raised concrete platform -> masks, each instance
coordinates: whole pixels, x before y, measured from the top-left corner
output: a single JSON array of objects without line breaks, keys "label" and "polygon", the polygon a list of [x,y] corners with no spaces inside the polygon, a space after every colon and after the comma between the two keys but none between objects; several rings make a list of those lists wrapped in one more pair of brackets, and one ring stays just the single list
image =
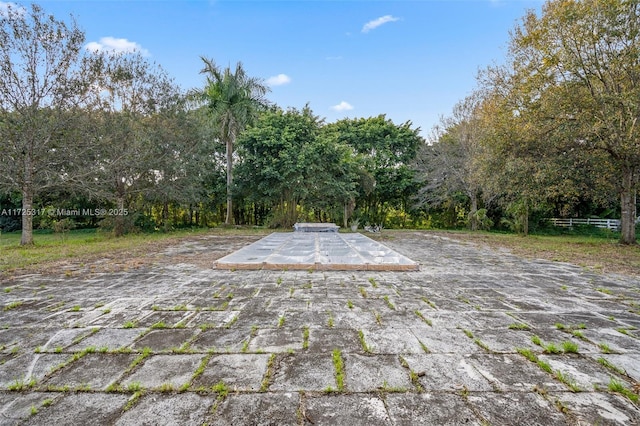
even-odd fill
[{"label": "raised concrete platform", "polygon": [[291,233],[274,233],[215,262],[215,267],[219,269],[240,269],[305,270],[309,269],[318,270],[360,270],[383,271],[415,271],[420,269],[418,263],[371,239],[361,234],[356,233],[348,234],[340,234],[336,232],[295,232]]},{"label": "raised concrete platform", "polygon": [[332,223],[297,223],[293,225],[296,232],[338,232],[340,227]]}]

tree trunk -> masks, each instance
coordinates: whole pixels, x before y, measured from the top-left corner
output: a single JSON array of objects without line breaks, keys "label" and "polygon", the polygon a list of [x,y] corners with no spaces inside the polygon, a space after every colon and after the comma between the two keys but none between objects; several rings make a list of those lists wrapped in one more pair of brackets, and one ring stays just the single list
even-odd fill
[{"label": "tree trunk", "polygon": [[[122,214],[117,214],[115,217],[114,231],[114,235],[117,237],[124,235],[124,217]],[[122,212],[124,209],[124,195],[118,195],[117,200],[117,205],[118,213]]]},{"label": "tree trunk", "polygon": [[621,193],[621,233],[620,242],[623,244],[635,244],[636,242],[635,228],[636,214],[636,194],[634,170],[633,169],[629,169],[624,172],[622,192]]},{"label": "tree trunk", "polygon": [[33,245],[33,217],[31,211],[33,208],[33,190],[31,186],[27,187],[26,185],[22,192],[22,222],[21,245]]},{"label": "tree trunk", "polygon": [[523,234],[524,236],[528,236],[529,230],[529,205],[528,200],[529,199],[525,198],[524,203],[524,210],[522,216],[522,224]]},{"label": "tree trunk", "polygon": [[478,229],[478,220],[477,216],[478,204],[478,200],[476,194],[474,194],[476,193],[472,194],[470,198],[471,204],[469,216],[470,222],[470,227],[472,231],[477,231]]},{"label": "tree trunk", "polygon": [[230,137],[226,144],[226,155],[227,167],[226,186],[227,204],[225,224],[229,225],[233,224],[233,219],[232,196],[231,192],[232,188],[232,164],[233,142]]},{"label": "tree trunk", "polygon": [[22,195],[22,222],[21,245],[33,245],[33,217],[31,214],[33,207],[33,169],[31,159],[31,157],[28,153],[25,157],[24,172],[24,177]]}]

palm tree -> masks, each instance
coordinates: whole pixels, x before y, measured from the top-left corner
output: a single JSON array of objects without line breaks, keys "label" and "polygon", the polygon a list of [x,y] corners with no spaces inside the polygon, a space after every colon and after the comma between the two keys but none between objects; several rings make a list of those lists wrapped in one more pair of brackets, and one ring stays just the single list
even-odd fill
[{"label": "palm tree", "polygon": [[204,67],[200,73],[206,75],[207,80],[205,88],[200,94],[207,103],[221,140],[226,145],[227,179],[226,183],[227,201],[226,224],[231,224],[233,219],[232,214],[232,171],[233,151],[236,138],[248,125],[256,119],[259,111],[268,105],[265,95],[270,90],[260,79],[249,77],[246,73],[241,62],[237,63],[234,74],[229,67],[223,70],[215,64],[213,60],[201,57],[204,63]]}]

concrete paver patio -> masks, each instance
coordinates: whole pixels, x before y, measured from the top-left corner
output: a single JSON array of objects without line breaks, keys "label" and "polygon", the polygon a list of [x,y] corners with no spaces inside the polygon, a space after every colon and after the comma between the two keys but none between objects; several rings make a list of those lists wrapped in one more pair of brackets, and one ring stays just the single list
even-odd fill
[{"label": "concrete paver patio", "polygon": [[30,424],[201,425],[455,425],[640,424],[639,404],[608,388],[613,382],[637,396],[640,370],[640,279],[595,273],[568,264],[526,260],[504,253],[420,232],[383,233],[384,245],[420,263],[420,271],[390,271],[222,270],[184,262],[184,253],[202,253],[219,246],[219,236],[198,237],[162,252],[157,263],[119,272],[100,272],[92,265],[76,265],[56,275],[25,274],[1,283],[0,304],[0,425]]}]

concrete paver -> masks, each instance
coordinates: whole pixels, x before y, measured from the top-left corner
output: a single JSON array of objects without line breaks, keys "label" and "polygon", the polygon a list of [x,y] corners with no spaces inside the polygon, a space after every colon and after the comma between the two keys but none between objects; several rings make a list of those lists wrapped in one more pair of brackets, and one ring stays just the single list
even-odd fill
[{"label": "concrete paver", "polygon": [[[211,252],[225,254],[219,236],[198,237],[162,251],[154,264],[117,272],[94,272],[92,265],[71,265],[66,273],[19,275],[0,283],[0,406],[0,425],[98,424],[271,425],[560,424],[640,425],[638,404],[608,388],[612,380],[637,396],[640,378],[640,280],[636,277],[596,273],[564,263],[524,260],[507,253],[420,232],[384,232],[381,239],[389,248],[420,263],[420,271],[224,270],[186,262],[182,256]],[[544,347],[550,343],[561,349],[564,342],[577,344],[577,353],[551,353]],[[238,238],[234,250],[250,242],[251,238]],[[334,362],[333,350],[340,350],[341,367]],[[342,368],[343,388],[338,385],[338,368]],[[582,390],[573,393],[571,383]]]}]

